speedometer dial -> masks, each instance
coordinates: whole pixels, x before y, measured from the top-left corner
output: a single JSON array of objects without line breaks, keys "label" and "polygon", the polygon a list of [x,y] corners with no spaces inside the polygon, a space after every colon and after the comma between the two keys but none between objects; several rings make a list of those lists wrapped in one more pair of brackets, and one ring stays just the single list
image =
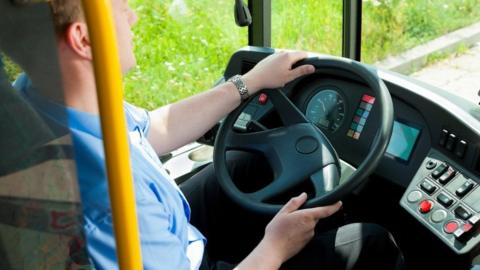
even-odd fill
[{"label": "speedometer dial", "polygon": [[331,131],[336,131],[340,127],[343,122],[345,114],[345,105],[344,101],[342,97],[337,91],[329,89],[325,89],[327,90],[322,90],[317,93],[309,100],[306,111],[306,117],[313,123],[319,127],[323,129]]}]

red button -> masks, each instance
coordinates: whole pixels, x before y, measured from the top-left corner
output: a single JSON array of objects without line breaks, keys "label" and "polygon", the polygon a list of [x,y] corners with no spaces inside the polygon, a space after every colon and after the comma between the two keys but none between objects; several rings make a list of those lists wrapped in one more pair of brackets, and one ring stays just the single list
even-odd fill
[{"label": "red button", "polygon": [[362,98],[362,100],[370,104],[374,104],[375,100],[375,97],[365,94],[364,94]]},{"label": "red button", "polygon": [[433,204],[432,202],[428,200],[425,200],[421,202],[419,206],[419,211],[424,214],[430,212],[430,211],[432,208]]},{"label": "red button", "polygon": [[444,231],[449,234],[451,234],[458,229],[459,225],[458,222],[454,221],[448,221],[444,226]]},{"label": "red button", "polygon": [[473,227],[473,225],[468,223],[467,223],[463,225],[463,229],[465,233],[466,232],[470,231]]},{"label": "red button", "polygon": [[262,93],[259,96],[258,101],[261,105],[265,105],[268,101],[268,96],[266,94]]}]

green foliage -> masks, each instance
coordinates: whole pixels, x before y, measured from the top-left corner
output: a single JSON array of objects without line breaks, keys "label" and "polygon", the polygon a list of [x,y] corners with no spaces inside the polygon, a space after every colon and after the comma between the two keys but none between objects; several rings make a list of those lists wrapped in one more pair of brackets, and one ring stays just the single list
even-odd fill
[{"label": "green foliage", "polygon": [[4,68],[9,81],[14,81],[19,73],[21,72],[21,69],[12,61],[2,53],[0,53],[0,58],[4,65]]},{"label": "green foliage", "polygon": [[[151,109],[180,99],[210,88],[217,79],[221,77],[227,61],[234,52],[247,44],[247,29],[235,26],[233,16],[233,0],[219,0],[215,1],[201,0],[130,0],[140,19],[134,30],[136,37],[136,54],[139,67],[131,72],[126,81],[126,90],[127,100],[144,107]],[[480,0],[364,0],[362,57],[364,62],[372,63],[393,54],[397,54],[446,33],[480,20]],[[298,49],[336,55],[341,55],[342,25],[342,0],[272,0],[272,46],[276,48]],[[435,56],[431,61],[445,56]]]},{"label": "green foliage", "polygon": [[[137,13],[140,20],[134,28],[135,38],[135,49],[138,65],[125,79],[126,99],[135,104],[150,109],[175,101],[210,88],[221,76],[231,55],[240,48],[247,45],[247,28],[240,28],[235,25],[233,15],[234,0],[130,0],[131,5]],[[480,0],[363,0],[362,53],[362,61],[371,63],[402,52],[408,49],[464,26],[480,21]],[[341,55],[342,31],[342,0],[272,0],[272,46],[276,48],[298,49],[334,55]],[[8,60],[4,62],[10,79],[14,78],[20,70]],[[446,55],[433,55],[429,61],[437,61]],[[456,53],[464,51],[468,48],[460,48]]]}]

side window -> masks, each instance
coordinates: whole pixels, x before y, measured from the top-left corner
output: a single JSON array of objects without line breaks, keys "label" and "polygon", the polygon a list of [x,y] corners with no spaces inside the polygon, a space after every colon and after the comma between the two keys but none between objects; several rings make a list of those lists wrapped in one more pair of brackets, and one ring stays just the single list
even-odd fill
[{"label": "side window", "polygon": [[477,93],[480,88],[480,82],[474,78],[478,78],[480,70],[480,12],[480,0],[454,0],[420,1],[409,0],[405,1],[384,1],[371,0],[363,2],[363,12],[362,61],[371,64],[405,74],[438,87],[452,92],[474,102],[478,100]]},{"label": "side window", "polygon": [[126,99],[139,106],[151,109],[170,103],[191,95],[211,88],[218,79],[220,79],[229,58],[236,50],[248,44],[247,37],[247,29],[236,26],[233,15],[233,9],[234,1],[230,0],[213,1],[183,0],[160,1],[150,0],[131,0],[130,3],[140,19],[133,30],[135,34],[135,51],[138,67],[131,71],[126,81]]},{"label": "side window", "polygon": [[272,3],[272,47],[277,48],[299,49],[309,51],[340,56],[342,48],[342,15],[343,1],[320,1],[316,0],[304,1],[274,1]]}]

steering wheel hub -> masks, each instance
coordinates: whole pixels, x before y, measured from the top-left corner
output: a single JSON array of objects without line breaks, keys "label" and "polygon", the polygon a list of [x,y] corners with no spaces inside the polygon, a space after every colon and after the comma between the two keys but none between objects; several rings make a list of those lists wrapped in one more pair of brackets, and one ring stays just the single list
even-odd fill
[{"label": "steering wheel hub", "polygon": [[319,144],[317,140],[314,138],[310,136],[306,136],[299,139],[296,144],[296,149],[299,153],[306,154],[310,154],[314,152],[318,149]]}]

